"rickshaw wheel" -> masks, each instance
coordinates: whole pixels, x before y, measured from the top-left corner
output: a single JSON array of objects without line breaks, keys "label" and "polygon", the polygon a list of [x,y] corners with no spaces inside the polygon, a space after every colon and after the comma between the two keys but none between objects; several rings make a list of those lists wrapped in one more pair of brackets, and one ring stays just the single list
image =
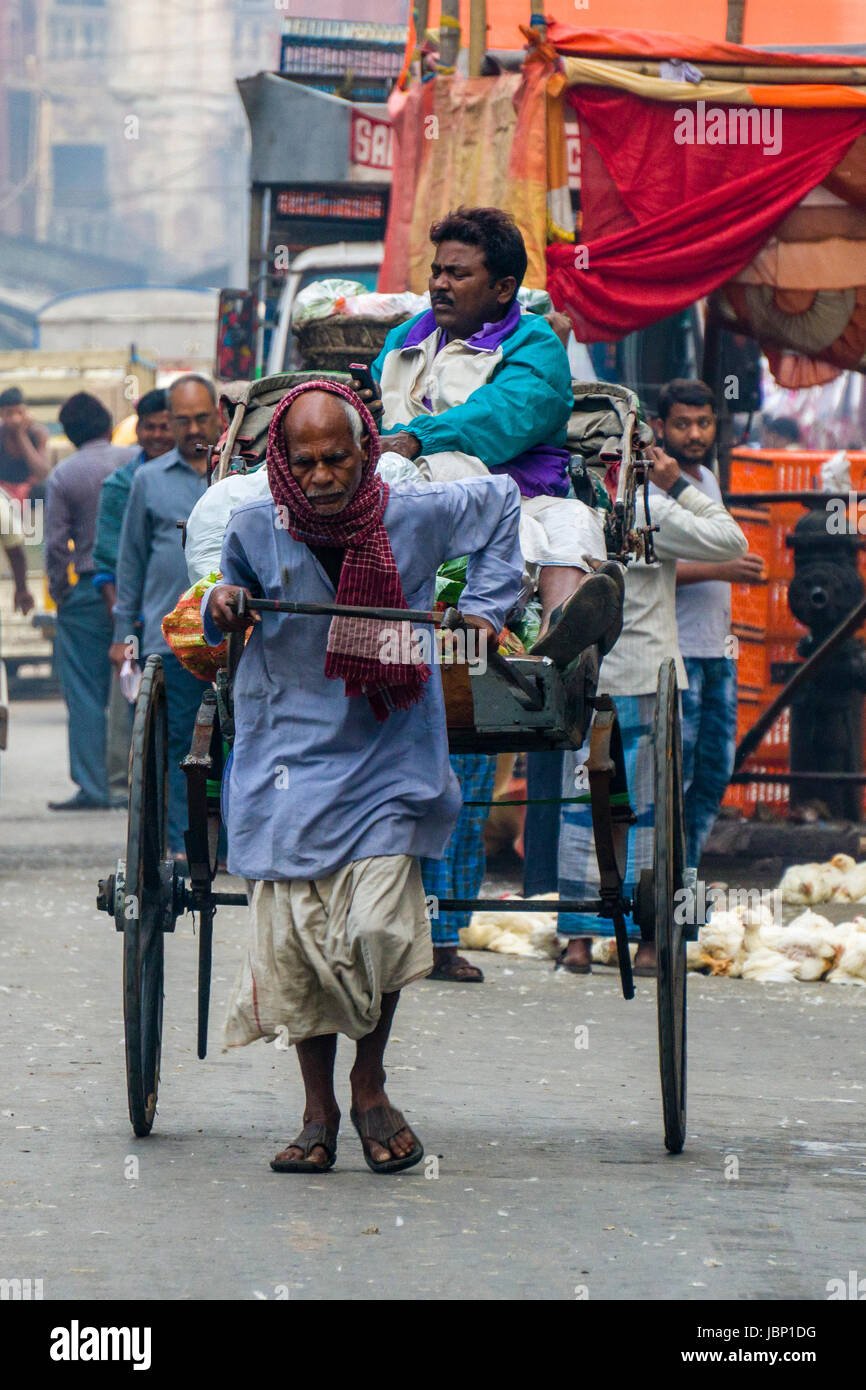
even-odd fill
[{"label": "rickshaw wheel", "polygon": [[675,1154],[682,1151],[685,1140],[686,1114],[686,965],[685,926],[682,917],[685,846],[682,777],[682,755],[676,668],[671,659],[659,667],[654,734],[654,864],[653,875],[660,1071],[666,1149]]},{"label": "rickshaw wheel", "polygon": [[124,910],[124,956],[123,979],[127,1085],[130,1120],[135,1134],[141,1138],[150,1132],[155,1117],[161,1053],[164,973],[165,891],[163,862],[165,858],[168,784],[166,693],[161,658],[153,655],[147,661],[136,705],[132,741]]}]

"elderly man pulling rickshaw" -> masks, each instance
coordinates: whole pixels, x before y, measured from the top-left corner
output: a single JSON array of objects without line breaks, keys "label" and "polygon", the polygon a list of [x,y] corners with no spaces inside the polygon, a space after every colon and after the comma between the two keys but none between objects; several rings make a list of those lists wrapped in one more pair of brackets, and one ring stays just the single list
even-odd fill
[{"label": "elderly man pulling rickshaw", "polygon": [[[443,692],[439,671],[411,658],[408,665],[379,659],[392,649],[393,622],[266,613],[257,617],[235,677],[235,743],[223,783],[230,871],[249,880],[250,949],[229,1009],[226,1037],[229,1046],[281,1035],[297,1048],[306,1094],[302,1131],[271,1163],[280,1172],[322,1171],[335,1163],[340,1111],[332,1081],[338,1033],[356,1041],[351,1110],[368,1166],[376,1172],[395,1172],[421,1161],[423,1145],[385,1093],[384,1053],[400,990],[432,969],[430,927],[418,856],[441,856],[459,814],[461,793],[449,766]],[[231,516],[222,549],[222,582],[203,599],[204,635],[213,646],[252,620],[237,613],[239,589],[253,596],[403,609],[432,607],[436,569],[447,559],[468,555],[468,581],[461,603],[468,624],[494,642],[519,589],[523,567],[518,538],[520,492],[508,476],[388,486],[375,471],[380,445],[372,417],[355,394],[335,382],[309,382],[289,392],[273,416],[266,455],[271,497],[244,505]]]}]

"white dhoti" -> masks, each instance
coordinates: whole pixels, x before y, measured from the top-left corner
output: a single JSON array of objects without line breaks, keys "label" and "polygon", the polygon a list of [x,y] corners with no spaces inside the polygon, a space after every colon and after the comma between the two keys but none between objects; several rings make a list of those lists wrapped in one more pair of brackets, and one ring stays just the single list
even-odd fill
[{"label": "white dhoti", "polygon": [[382,994],[394,992],[429,973],[433,963],[430,925],[418,860],[411,855],[364,857],[318,880],[248,881],[250,938],[247,955],[232,997],[225,1025],[225,1044],[240,1047],[260,1038],[282,1037],[287,1045],[325,1034],[341,1033],[355,1040],[373,1031],[380,1019]]},{"label": "white dhoti", "polygon": [[[530,579],[537,584],[538,572],[542,566],[568,566],[588,573],[591,568],[584,559],[585,554],[600,561],[606,560],[606,546],[601,512],[575,499],[543,495],[532,498],[522,498],[519,534],[521,549]],[[421,476],[431,482],[454,481],[473,476],[489,476],[489,471],[478,457],[455,451],[422,456],[414,461]]]}]

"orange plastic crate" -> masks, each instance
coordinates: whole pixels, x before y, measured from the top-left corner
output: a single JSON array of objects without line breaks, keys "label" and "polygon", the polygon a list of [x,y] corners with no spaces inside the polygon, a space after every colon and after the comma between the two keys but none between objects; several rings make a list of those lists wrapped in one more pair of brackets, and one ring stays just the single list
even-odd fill
[{"label": "orange plastic crate", "polygon": [[733,493],[773,491],[774,465],[772,460],[762,456],[756,451],[749,450],[740,452],[734,450],[731,455],[730,474],[730,491]]},{"label": "orange plastic crate", "polygon": [[[782,813],[787,813],[790,803],[788,783],[760,783],[736,784],[729,786],[723,799],[723,804],[737,807],[746,818],[751,818],[758,802],[773,806]],[[759,764],[750,759],[742,770],[747,771],[771,772],[775,769],[763,762]]]},{"label": "orange plastic crate", "polygon": [[771,534],[770,543],[771,554],[766,566],[769,580],[790,579],[794,577],[794,565],[793,548],[787,545],[787,538],[793,530],[793,524],[777,520],[776,513],[779,509],[774,508],[771,515],[770,530]]},{"label": "orange plastic crate", "polygon": [[748,789],[745,785],[739,784],[730,784],[726,790],[722,803],[725,806],[736,807],[745,814],[747,807],[747,793]]},{"label": "orange plastic crate", "polygon": [[764,639],[738,637],[737,668],[738,690],[744,693],[759,695],[765,692],[768,684],[767,647]]},{"label": "orange plastic crate", "polygon": [[[774,766],[787,766],[790,754],[790,718],[789,711],[785,710],[777,717],[755,751],[745,762],[748,767],[759,760]],[[738,745],[749,730],[753,727],[769,702],[769,698],[761,699],[745,694],[738,699],[737,738]]]},{"label": "orange plastic crate", "polygon": [[731,585],[731,620],[735,632],[741,629],[764,637],[767,630],[769,596],[767,583],[763,581],[755,584],[740,584],[736,583]]},{"label": "orange plastic crate", "polygon": [[788,580],[770,580],[768,586],[768,607],[767,632],[769,637],[777,636],[782,639],[804,636],[808,629],[796,619],[791,612],[788,602]]},{"label": "orange plastic crate", "polygon": [[820,465],[830,454],[822,454],[819,458],[812,454],[805,455],[799,451],[785,451],[776,458],[774,468],[774,490],[789,492],[814,490],[820,481]]},{"label": "orange plastic crate", "polygon": [[769,507],[758,508],[732,508],[731,513],[745,535],[750,552],[761,556],[764,561],[765,567],[769,567],[772,560],[772,536]]},{"label": "orange plastic crate", "polygon": [[767,642],[766,647],[768,665],[779,662],[799,662],[803,660],[797,649],[799,640],[795,635],[785,637],[775,636]]},{"label": "orange plastic crate", "polygon": [[740,694],[738,698],[737,719],[737,744],[754,725],[762,711],[766,707],[764,699],[748,694]]}]

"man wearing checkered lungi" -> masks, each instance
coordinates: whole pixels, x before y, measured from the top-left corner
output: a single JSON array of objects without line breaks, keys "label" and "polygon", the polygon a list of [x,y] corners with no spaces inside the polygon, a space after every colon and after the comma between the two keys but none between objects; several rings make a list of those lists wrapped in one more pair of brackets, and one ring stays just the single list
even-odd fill
[{"label": "man wearing checkered lungi", "polygon": [[[653,493],[650,500],[651,522],[659,528],[654,538],[658,566],[635,561],[627,567],[622,635],[602,663],[598,689],[614,696],[622,737],[627,786],[637,821],[630,831],[624,893],[633,897],[641,871],[652,866],[653,822],[653,722],[659,665],[670,658],[675,660],[680,691],[688,687],[685,667],[679,651],[676,614],[677,560],[724,562],[746,553],[746,538],[724,506],[692,485],[675,460],[656,445],[646,450],[653,463]],[[562,897],[585,899],[599,896],[599,874],[595,853],[590,807],[584,803],[563,806],[559,850],[559,890]],[[613,922],[584,914],[560,913],[558,931],[567,940],[558,962],[571,972],[585,974],[591,970],[591,935],[613,936]],[[574,797],[587,789],[579,772],[588,755],[588,739],[579,753],[565,753],[562,797]],[[634,964],[635,974],[655,974],[655,944],[640,943]],[[647,524],[638,499],[636,527]],[[632,921],[625,918],[631,936],[640,937]]]},{"label": "man wearing checkered lungi", "polygon": [[[460,784],[464,804],[443,860],[421,858],[422,878],[427,899],[468,899],[478,897],[486,867],[483,833],[489,810],[488,806],[467,805],[466,802],[488,802],[492,801],[497,757],[480,754],[452,755],[451,764]],[[440,911],[435,900],[430,906],[433,944],[434,968],[429,978],[469,983],[483,981],[483,972],[458,954],[459,928],[468,926],[470,915],[468,911]]]}]

